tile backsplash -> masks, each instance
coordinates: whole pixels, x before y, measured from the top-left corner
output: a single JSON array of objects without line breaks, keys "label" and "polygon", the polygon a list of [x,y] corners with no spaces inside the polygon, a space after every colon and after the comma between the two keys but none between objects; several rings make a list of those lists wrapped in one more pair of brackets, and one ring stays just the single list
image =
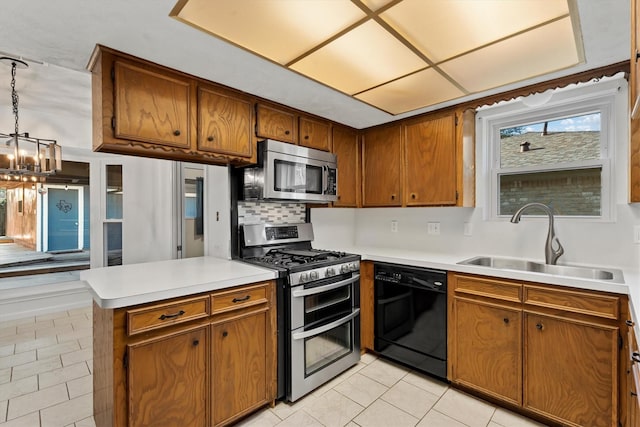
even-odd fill
[{"label": "tile backsplash", "polygon": [[306,207],[305,203],[286,202],[270,202],[238,201],[238,225],[259,223],[282,224],[304,223],[306,218]]}]

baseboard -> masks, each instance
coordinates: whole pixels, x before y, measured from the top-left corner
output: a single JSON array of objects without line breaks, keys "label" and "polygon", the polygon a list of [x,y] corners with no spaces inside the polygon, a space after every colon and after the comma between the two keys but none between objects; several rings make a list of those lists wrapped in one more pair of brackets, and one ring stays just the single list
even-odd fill
[{"label": "baseboard", "polygon": [[0,322],[27,317],[40,315],[82,307],[87,307],[91,305],[92,297],[86,282],[81,281],[66,282],[0,290]]}]

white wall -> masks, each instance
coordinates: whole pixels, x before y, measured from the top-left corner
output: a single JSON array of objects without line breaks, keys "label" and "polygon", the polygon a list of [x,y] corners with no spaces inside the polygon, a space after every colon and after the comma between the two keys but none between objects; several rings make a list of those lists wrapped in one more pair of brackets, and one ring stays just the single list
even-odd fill
[{"label": "white wall", "polygon": [[[476,208],[435,207],[411,208],[312,209],[312,220],[316,233],[315,247],[329,247],[335,240],[337,246],[347,247],[351,245],[385,247],[431,252],[440,252],[459,255],[461,259],[481,254],[522,257],[544,261],[544,247],[548,225],[547,218],[525,218],[518,224],[512,224],[507,220],[484,220],[483,213],[485,202],[485,145],[478,134],[476,140]],[[633,243],[633,227],[640,224],[640,204],[627,204],[629,147],[627,97],[626,82],[622,81],[617,108],[623,111],[617,116],[615,150],[614,184],[615,214],[614,220],[609,222],[556,218],[555,230],[566,251],[558,263],[571,263],[638,268],[640,264],[640,245]],[[427,235],[427,222],[441,222],[441,235]],[[465,223],[471,224],[472,236],[465,236],[463,232]],[[391,220],[398,221],[398,232],[391,232]]]}]

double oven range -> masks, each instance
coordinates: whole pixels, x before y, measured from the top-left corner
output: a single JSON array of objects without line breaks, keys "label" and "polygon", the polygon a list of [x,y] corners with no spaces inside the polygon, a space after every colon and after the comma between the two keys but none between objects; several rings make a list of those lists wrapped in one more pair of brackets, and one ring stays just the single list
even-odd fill
[{"label": "double oven range", "polygon": [[314,249],[310,246],[313,239],[312,223],[274,225],[266,224],[242,225],[240,229],[240,257],[244,261],[276,270],[279,274],[278,285],[278,398],[286,398],[290,401],[295,401],[360,361],[360,325],[359,276],[360,256],[341,252]]}]

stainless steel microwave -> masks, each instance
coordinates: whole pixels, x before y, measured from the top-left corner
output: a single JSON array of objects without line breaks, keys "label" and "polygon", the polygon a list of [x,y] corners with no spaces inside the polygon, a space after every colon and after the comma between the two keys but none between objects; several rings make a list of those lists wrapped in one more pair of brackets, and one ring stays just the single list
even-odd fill
[{"label": "stainless steel microwave", "polygon": [[243,188],[245,200],[293,200],[307,202],[329,202],[337,200],[337,162],[335,154],[319,150],[302,147],[273,140],[258,141],[258,167],[245,168]]}]

